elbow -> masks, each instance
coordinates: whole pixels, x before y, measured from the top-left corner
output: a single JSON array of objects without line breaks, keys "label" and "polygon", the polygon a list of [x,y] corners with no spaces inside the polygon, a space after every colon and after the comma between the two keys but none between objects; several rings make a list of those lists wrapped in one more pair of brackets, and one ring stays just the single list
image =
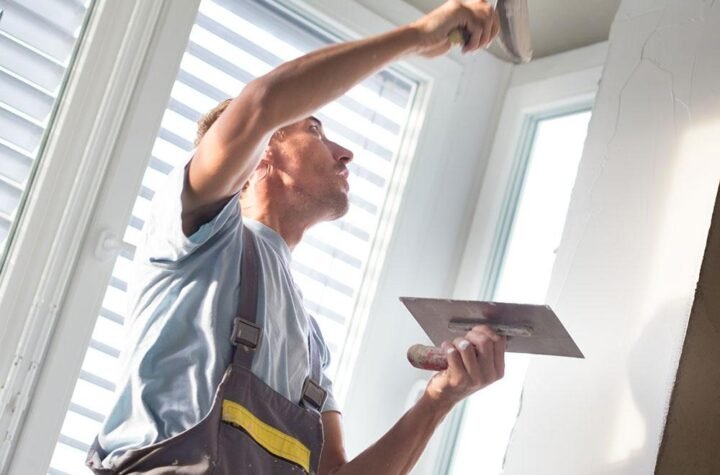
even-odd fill
[{"label": "elbow", "polygon": [[255,79],[248,83],[243,90],[242,95],[247,100],[246,107],[254,112],[252,119],[255,127],[259,128],[265,133],[273,133],[279,128],[286,124],[283,118],[281,106],[276,89],[277,89],[270,78],[266,75]]},{"label": "elbow", "polygon": [[242,104],[242,109],[246,116],[247,122],[243,125],[249,126],[260,132],[265,133],[273,130],[272,118],[270,113],[268,97],[269,97],[269,88],[267,83],[260,78],[257,78],[248,83],[243,89],[241,93],[236,100]]},{"label": "elbow", "polygon": [[288,72],[288,67],[283,65],[268,73],[255,79],[248,83],[243,91],[243,95],[247,93],[252,99],[255,110],[260,111],[259,121],[266,128],[268,133],[273,133],[278,129],[303,118],[302,111],[306,107],[299,107],[297,103],[298,99],[298,88],[296,82]]}]

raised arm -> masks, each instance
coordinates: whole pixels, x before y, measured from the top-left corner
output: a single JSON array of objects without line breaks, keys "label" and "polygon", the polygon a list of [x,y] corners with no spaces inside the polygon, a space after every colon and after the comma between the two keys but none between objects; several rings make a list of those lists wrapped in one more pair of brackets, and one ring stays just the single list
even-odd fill
[{"label": "raised arm", "polygon": [[214,216],[230,197],[239,191],[257,166],[263,149],[272,133],[282,127],[310,115],[317,109],[339,97],[355,85],[390,62],[412,52],[430,56],[442,54],[451,47],[448,36],[454,28],[463,27],[471,34],[464,51],[472,51],[486,45],[498,30],[497,19],[491,7],[481,1],[465,4],[451,0],[439,8],[415,22],[383,34],[360,40],[329,46],[283,64],[249,83],[220,116],[203,137],[189,166],[188,179],[183,191],[183,231],[189,235]]}]

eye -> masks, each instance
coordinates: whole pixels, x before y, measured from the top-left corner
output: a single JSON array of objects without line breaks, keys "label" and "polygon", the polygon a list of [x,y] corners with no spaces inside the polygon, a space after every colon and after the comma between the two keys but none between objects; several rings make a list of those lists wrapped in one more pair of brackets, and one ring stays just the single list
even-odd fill
[{"label": "eye", "polygon": [[321,132],[319,125],[315,124],[311,124],[310,126],[310,130],[316,133],[320,134]]}]

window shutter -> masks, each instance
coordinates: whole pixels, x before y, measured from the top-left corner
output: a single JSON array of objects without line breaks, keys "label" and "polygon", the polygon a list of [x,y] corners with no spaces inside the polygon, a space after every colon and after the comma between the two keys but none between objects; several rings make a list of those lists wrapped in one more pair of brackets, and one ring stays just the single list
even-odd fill
[{"label": "window shutter", "polygon": [[[132,262],[154,193],[168,174],[186,158],[196,134],[196,121],[221,100],[237,95],[248,82],[285,61],[335,41],[325,33],[299,17],[265,2],[222,0],[204,0],[201,4],[142,183],[124,238],[125,244],[117,260],[54,454],[49,474],[82,473],[85,454],[112,402],[116,379],[121,369],[118,358],[123,341],[123,329],[128,303],[126,298],[127,284],[132,274]],[[354,151],[355,159],[351,164],[351,208],[345,219],[313,227],[293,254],[293,271],[309,311],[317,318],[336,361],[343,344],[378,222],[416,88],[416,83],[394,72],[385,70],[371,77],[338,100],[322,109],[318,114],[329,137]]]},{"label": "window shutter", "polygon": [[34,168],[45,134],[49,127],[57,100],[61,93],[65,76],[72,59],[91,0],[0,0],[0,8],[3,12],[0,22],[0,262],[9,241],[10,232],[21,210],[24,197],[30,187]]}]

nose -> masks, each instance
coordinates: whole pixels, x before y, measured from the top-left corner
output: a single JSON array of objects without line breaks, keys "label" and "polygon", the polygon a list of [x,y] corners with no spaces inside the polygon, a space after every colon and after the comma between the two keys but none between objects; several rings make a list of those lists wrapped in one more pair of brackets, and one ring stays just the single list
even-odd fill
[{"label": "nose", "polygon": [[334,142],[330,142],[330,146],[333,158],[341,163],[346,164],[353,160],[354,155],[352,151]]}]

